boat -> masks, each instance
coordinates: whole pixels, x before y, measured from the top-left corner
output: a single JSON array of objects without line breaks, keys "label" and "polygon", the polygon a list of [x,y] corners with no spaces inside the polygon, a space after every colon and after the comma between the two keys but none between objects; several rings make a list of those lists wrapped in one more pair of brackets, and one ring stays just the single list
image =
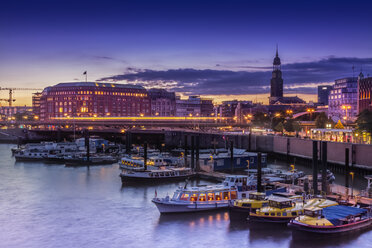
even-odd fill
[{"label": "boat", "polygon": [[269,199],[268,206],[256,210],[256,212],[251,212],[249,216],[249,221],[269,222],[274,223],[286,223],[302,214],[303,214],[303,209],[310,206],[325,207],[337,205],[337,202],[321,198],[315,198],[309,199],[306,203],[301,196],[286,197],[280,196],[274,196]]},{"label": "boat", "polygon": [[252,177],[241,175],[232,175],[226,177],[223,183],[214,185],[187,188],[187,184],[183,187],[179,187],[174,193],[171,199],[168,195],[164,198],[153,198],[152,201],[156,206],[161,214],[170,213],[195,212],[228,208],[229,202],[238,199],[246,198],[248,195],[256,190],[256,184]]},{"label": "boat", "polygon": [[193,177],[195,174],[191,169],[191,168],[182,167],[178,168],[174,167],[166,167],[168,168],[163,168],[151,170],[123,170],[120,174],[121,179],[123,184],[127,181],[149,181],[153,182],[157,181],[161,181],[180,180]]},{"label": "boat", "polygon": [[371,208],[367,209],[347,206],[341,205],[337,205],[324,208],[314,207],[304,208],[304,214],[298,217],[297,217],[288,224],[293,230],[303,232],[317,234],[342,234],[351,232],[372,227],[372,221]]},{"label": "boat", "polygon": [[[145,170],[144,161],[144,159],[140,157],[130,156],[132,157],[122,157],[119,164],[120,164],[120,169],[125,170],[141,171]],[[150,157],[148,158],[146,163],[147,167],[147,169],[151,169],[155,170],[159,168],[159,167],[163,167],[169,165],[164,160],[162,157],[154,156],[155,157]]]},{"label": "boat", "polygon": [[270,196],[275,196],[276,194],[277,193],[282,192],[286,192],[286,188],[285,187],[282,187],[274,189],[264,192],[254,192],[249,194],[248,198],[241,199],[230,203],[229,208],[229,213],[230,219],[239,220],[246,220],[251,212],[256,212],[257,209],[268,206],[268,204]]},{"label": "boat", "polygon": [[88,161],[87,156],[83,156],[65,157],[64,159],[66,168],[67,167],[76,167],[83,166],[102,165],[109,165],[117,162],[117,160],[111,156],[99,156],[95,155],[97,156],[90,156]]}]

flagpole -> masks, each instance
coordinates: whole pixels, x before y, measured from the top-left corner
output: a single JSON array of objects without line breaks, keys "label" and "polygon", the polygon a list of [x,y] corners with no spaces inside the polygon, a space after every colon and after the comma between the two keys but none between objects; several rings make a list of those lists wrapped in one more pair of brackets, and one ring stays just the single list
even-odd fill
[{"label": "flagpole", "polygon": [[87,74],[88,76],[87,70],[85,75],[86,77],[86,83],[87,81]]}]

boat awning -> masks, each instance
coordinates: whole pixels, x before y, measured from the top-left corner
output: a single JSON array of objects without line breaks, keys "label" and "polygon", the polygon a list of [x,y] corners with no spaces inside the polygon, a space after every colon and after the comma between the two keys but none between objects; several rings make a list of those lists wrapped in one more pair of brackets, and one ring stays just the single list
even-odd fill
[{"label": "boat awning", "polygon": [[335,206],[328,207],[323,209],[323,214],[327,220],[328,219],[332,224],[337,225],[340,221],[340,220],[345,218],[349,216],[354,216],[368,212],[366,211],[368,210],[354,207],[339,205],[337,205]]}]

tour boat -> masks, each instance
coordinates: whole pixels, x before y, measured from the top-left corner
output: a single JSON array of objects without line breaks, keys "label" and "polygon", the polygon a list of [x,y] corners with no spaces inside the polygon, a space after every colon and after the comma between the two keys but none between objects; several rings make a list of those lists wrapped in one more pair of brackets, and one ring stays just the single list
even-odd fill
[{"label": "tour boat", "polygon": [[298,231],[317,234],[340,234],[359,230],[372,227],[372,220],[371,209],[366,209],[347,206],[339,205],[335,206],[331,206],[326,208],[312,207],[304,209],[304,215],[297,217],[288,224],[289,227],[293,228],[293,230]]},{"label": "tour boat", "polygon": [[161,214],[168,213],[193,212],[212,210],[226,208],[229,206],[229,202],[238,199],[246,198],[248,195],[256,190],[256,184],[252,177],[236,175],[230,175],[232,176],[227,176],[223,183],[214,185],[187,188],[187,185],[178,188],[175,192],[172,198],[168,196],[164,198],[159,198],[155,197],[152,201],[157,207]]},{"label": "tour boat", "polygon": [[[120,169],[138,171],[143,171],[145,168],[144,163],[144,159],[140,157],[122,157],[120,161]],[[152,157],[148,158],[146,163],[147,167],[147,169],[158,169],[159,167],[166,166],[167,164],[164,160],[163,158],[156,156],[157,157]]]},{"label": "tour boat", "polygon": [[294,197],[290,198],[279,197],[275,196],[270,198],[269,201],[268,206],[256,210],[256,212],[251,212],[249,216],[250,221],[268,222],[275,223],[286,223],[302,214],[304,207],[314,206],[321,207],[325,207],[337,205],[337,202],[336,202],[321,198],[314,198],[310,199],[305,203],[301,196]]},{"label": "tour boat", "polygon": [[277,193],[282,192],[286,192],[286,188],[285,187],[281,187],[269,191],[263,192],[254,192],[249,194],[248,198],[241,199],[230,203],[229,207],[229,211],[230,219],[234,219],[245,220],[249,217],[250,212],[256,212],[256,210],[266,206],[268,206],[268,204],[270,196],[275,196],[276,194]]},{"label": "tour boat", "polygon": [[174,167],[167,167],[166,169],[162,168],[154,170],[122,170],[121,174],[120,175],[122,182],[123,183],[127,181],[160,181],[179,180],[192,177],[196,174],[192,172],[191,168],[181,167],[178,168]]}]

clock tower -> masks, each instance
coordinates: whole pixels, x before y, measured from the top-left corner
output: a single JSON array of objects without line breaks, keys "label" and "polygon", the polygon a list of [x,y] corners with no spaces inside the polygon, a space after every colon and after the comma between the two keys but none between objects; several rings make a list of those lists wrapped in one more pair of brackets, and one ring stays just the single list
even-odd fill
[{"label": "clock tower", "polygon": [[278,55],[278,46],[276,49],[276,55],[273,62],[273,69],[271,83],[271,87],[270,102],[275,101],[275,99],[283,97],[283,82],[281,68],[281,63],[280,59]]}]

